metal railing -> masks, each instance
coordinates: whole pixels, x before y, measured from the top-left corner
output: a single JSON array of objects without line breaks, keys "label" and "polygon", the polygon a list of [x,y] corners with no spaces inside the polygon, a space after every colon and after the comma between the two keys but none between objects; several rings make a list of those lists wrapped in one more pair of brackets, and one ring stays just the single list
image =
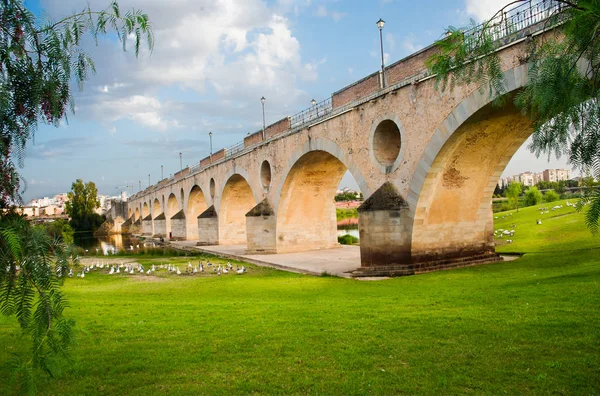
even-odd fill
[{"label": "metal railing", "polygon": [[484,37],[489,37],[494,41],[500,41],[504,39],[509,38],[516,33],[548,20],[553,17],[557,18],[557,22],[563,19],[561,11],[567,8],[565,4],[555,0],[543,0],[536,2],[530,0],[505,11],[497,14],[491,19],[464,32],[464,41],[468,48],[474,49],[480,45]]},{"label": "metal railing", "polygon": [[189,174],[193,173],[199,170],[200,168],[200,164],[198,163],[194,165],[189,168],[190,169]]},{"label": "metal railing", "polygon": [[225,158],[226,158],[230,157],[239,152],[243,150],[245,147],[244,141],[241,141],[225,149]]},{"label": "metal railing", "polygon": [[291,129],[297,128],[310,123],[317,119],[321,118],[331,113],[333,109],[332,102],[332,98],[330,97],[296,114],[291,117]]}]

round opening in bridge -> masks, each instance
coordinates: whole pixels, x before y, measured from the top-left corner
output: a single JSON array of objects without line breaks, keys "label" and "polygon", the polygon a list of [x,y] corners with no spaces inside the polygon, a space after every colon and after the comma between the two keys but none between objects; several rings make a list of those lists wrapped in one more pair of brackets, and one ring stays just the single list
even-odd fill
[{"label": "round opening in bridge", "polygon": [[210,188],[210,194],[211,198],[214,198],[215,194],[215,183],[214,178],[211,178],[210,183],[209,190]]},{"label": "round opening in bridge", "polygon": [[401,147],[401,134],[397,124],[393,121],[388,119],[381,122],[377,127],[374,132],[372,144],[372,148],[375,159],[383,166],[392,166],[399,156]]},{"label": "round opening in bridge", "polygon": [[266,160],[264,161],[263,161],[261,165],[260,172],[261,183],[264,190],[268,190],[270,186],[271,182],[271,167],[268,161]]}]

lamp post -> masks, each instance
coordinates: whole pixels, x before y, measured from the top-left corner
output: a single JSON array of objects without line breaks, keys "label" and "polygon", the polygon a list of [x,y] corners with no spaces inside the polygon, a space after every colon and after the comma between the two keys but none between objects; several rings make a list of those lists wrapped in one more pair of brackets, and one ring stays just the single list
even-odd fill
[{"label": "lamp post", "polygon": [[263,125],[262,135],[262,139],[265,140],[265,131],[266,127],[265,114],[265,98],[264,96],[260,99],[262,106]]},{"label": "lamp post", "polygon": [[163,170],[163,165],[161,165],[161,180],[164,179],[164,174],[163,172],[164,168]]},{"label": "lamp post", "polygon": [[139,182],[139,191],[141,191],[141,179]]},{"label": "lamp post", "polygon": [[311,100],[311,104],[316,111],[316,115],[317,117],[319,116],[318,113],[318,109],[319,108],[315,107],[317,102],[315,101],[317,100],[313,99]]},{"label": "lamp post", "polygon": [[151,185],[150,178],[150,174],[148,174],[149,186]]},{"label": "lamp post", "polygon": [[381,88],[385,88],[386,84],[385,83],[385,77],[384,58],[383,45],[382,34],[382,30],[384,27],[385,21],[384,21],[380,18],[377,22],[376,24],[379,29],[380,33],[380,37],[381,59],[381,70],[382,74],[381,81]]},{"label": "lamp post", "polygon": [[212,134],[213,136],[212,132],[209,132],[210,146],[210,160],[212,163]]},{"label": "lamp post", "polygon": [[179,155],[180,159],[180,172],[183,168],[182,167],[182,154],[180,151]]}]

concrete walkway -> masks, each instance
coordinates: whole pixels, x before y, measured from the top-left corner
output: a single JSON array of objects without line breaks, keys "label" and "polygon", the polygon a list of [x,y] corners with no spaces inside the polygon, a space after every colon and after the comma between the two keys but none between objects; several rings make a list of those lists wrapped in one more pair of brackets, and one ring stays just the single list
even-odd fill
[{"label": "concrete walkway", "polygon": [[293,272],[320,275],[324,272],[343,277],[350,277],[349,272],[357,269],[360,265],[360,250],[358,246],[351,246],[343,245],[339,248],[291,253],[260,255],[246,255],[246,245],[215,246],[195,246],[196,241],[170,241],[171,245],[190,248],[228,258],[239,260],[258,265],[281,269]]}]

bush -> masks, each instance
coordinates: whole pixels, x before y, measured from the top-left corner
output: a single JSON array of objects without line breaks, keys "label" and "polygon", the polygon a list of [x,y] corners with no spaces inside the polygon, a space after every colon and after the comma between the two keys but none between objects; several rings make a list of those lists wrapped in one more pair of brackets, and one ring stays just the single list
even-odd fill
[{"label": "bush", "polygon": [[560,198],[559,194],[553,190],[549,190],[551,191],[547,191],[544,196],[544,201],[549,203],[552,202],[559,200]]},{"label": "bush", "polygon": [[528,188],[525,194],[525,205],[528,206],[533,206],[538,204],[542,202],[542,197],[543,199],[542,193],[535,187],[532,187]]},{"label": "bush", "polygon": [[338,241],[340,244],[349,245],[357,244],[359,241],[359,239],[349,234],[345,234],[347,235],[340,236],[338,237]]}]

